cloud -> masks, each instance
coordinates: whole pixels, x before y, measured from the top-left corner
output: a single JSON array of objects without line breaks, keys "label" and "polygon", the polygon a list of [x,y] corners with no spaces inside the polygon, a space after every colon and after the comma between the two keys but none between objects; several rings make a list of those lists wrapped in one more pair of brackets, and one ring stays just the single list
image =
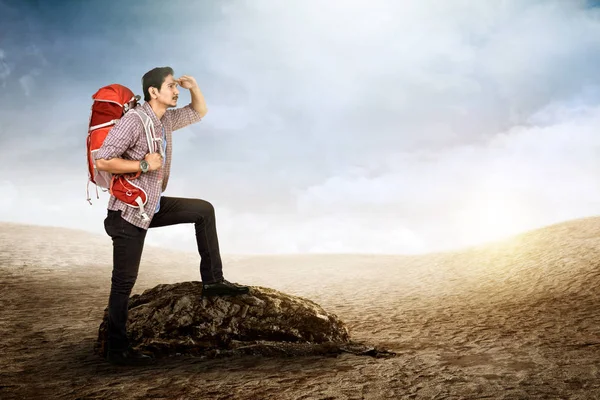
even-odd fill
[{"label": "cloud", "polygon": [[6,61],[5,51],[2,49],[0,49],[0,82],[2,82],[2,84],[3,88],[6,84],[6,81],[8,77],[9,77],[11,73],[11,69]]},{"label": "cloud", "polygon": [[[574,106],[572,101],[550,104],[531,116],[525,124],[513,127],[476,144],[458,145],[441,149],[395,153],[376,164],[347,168],[344,173],[324,177],[315,185],[291,190],[288,198],[278,199],[276,190],[267,191],[275,198],[256,211],[244,205],[257,193],[250,188],[239,191],[237,201],[231,202],[231,195],[221,193],[217,185],[195,186],[190,173],[174,173],[167,195],[200,197],[212,202],[216,208],[221,249],[225,253],[319,253],[327,252],[366,253],[421,253],[453,249],[506,237],[523,231],[566,220],[598,214],[600,210],[600,187],[597,176],[600,165],[597,155],[600,148],[600,105]],[[85,202],[83,188],[85,178],[69,179],[68,170],[60,170],[60,180],[44,171],[37,171],[46,185],[31,183],[26,186],[15,181],[2,183],[2,192],[7,193],[0,209],[0,219],[24,222],[42,221],[104,233],[101,222],[104,217],[107,194],[101,193],[97,201],[92,188],[93,208]],[[151,230],[146,243],[195,252],[193,227],[189,224]]]},{"label": "cloud", "polygon": [[[458,247],[511,234],[567,219],[597,214],[600,209],[600,187],[597,183],[597,173],[600,163],[596,156],[600,146],[600,141],[595,133],[600,127],[600,108],[596,106],[579,112],[577,117],[559,117],[564,111],[555,110],[551,118],[552,123],[544,126],[517,126],[478,145],[462,145],[433,152],[400,153],[382,162],[386,164],[389,171],[369,177],[368,170],[357,171],[330,178],[304,191],[298,198],[298,210],[311,214],[325,215],[343,210],[352,215],[363,215],[366,222],[372,219],[382,222],[394,219],[399,225],[413,229],[430,250]],[[543,109],[542,114],[552,113]]]},{"label": "cloud", "polygon": [[[597,22],[573,3],[555,2],[507,2],[476,5],[455,1],[442,4],[386,1],[337,3],[293,2],[281,6],[259,1],[238,3],[225,8],[223,22],[215,28],[220,41],[207,41],[200,63],[208,64],[217,81],[235,82],[239,94],[235,105],[248,111],[243,137],[223,134],[217,145],[257,148],[252,154],[239,155],[247,160],[277,153],[285,153],[289,162],[306,169],[305,154],[310,154],[316,171],[334,174],[339,167],[351,163],[368,164],[386,154],[402,150],[431,149],[478,141],[521,123],[552,99],[576,95],[586,85],[597,81],[595,66],[600,60],[599,26]],[[226,115],[207,116],[207,122],[216,129],[232,126]],[[223,105],[217,95],[208,99],[217,108]],[[205,136],[199,135],[196,145],[201,146]]]},{"label": "cloud", "polygon": [[[585,2],[539,1],[468,2],[460,0],[441,2],[349,1],[290,1],[283,4],[258,0],[221,3],[205,13],[196,5],[185,5],[188,15],[203,15],[201,23],[186,17],[167,35],[154,36],[143,30],[157,48],[173,48],[168,59],[149,54],[141,44],[126,49],[139,64],[73,64],[52,81],[35,74],[36,68],[53,68],[61,59],[52,46],[37,45],[12,58],[32,63],[19,71],[21,91],[37,90],[26,105],[36,110],[36,119],[26,117],[31,110],[0,110],[2,141],[0,159],[9,161],[0,171],[18,170],[24,180],[12,180],[11,199],[0,212],[0,219],[34,220],[102,231],[105,196],[90,210],[81,191],[87,177],[82,150],[91,95],[109,76],[126,84],[124,71],[141,70],[130,81],[133,88],[148,65],[172,64],[179,72],[195,75],[208,101],[209,114],[201,123],[176,133],[173,166],[168,195],[204,198],[216,205],[222,250],[237,253],[320,252],[355,252],[412,253],[454,248],[498,238],[542,225],[600,213],[600,188],[597,184],[600,81],[596,66],[600,64],[600,26],[597,9],[586,8]],[[148,243],[195,250],[192,227],[174,226],[149,233]],[[143,8],[143,19],[173,21],[170,9]],[[44,186],[57,179],[43,168],[60,171],[60,185]],[[42,203],[35,194],[39,188],[50,191]],[[88,35],[96,50],[105,38]],[[115,28],[114,36],[131,37],[131,32]],[[64,81],[63,76],[80,76],[81,81]],[[0,53],[0,77],[5,57]],[[50,102],[53,110],[38,106]],[[181,104],[190,98],[183,91]],[[115,44],[115,55],[124,50]]]},{"label": "cloud", "polygon": [[34,73],[24,75],[19,78],[19,82],[24,92],[25,96],[29,97],[31,94],[34,88],[35,84],[34,75],[36,75],[35,71]]},{"label": "cloud", "polygon": [[4,179],[3,181],[0,181],[0,189],[3,195],[0,198],[0,209],[12,209],[16,204],[16,202],[19,196],[19,191],[17,186],[13,183]]}]

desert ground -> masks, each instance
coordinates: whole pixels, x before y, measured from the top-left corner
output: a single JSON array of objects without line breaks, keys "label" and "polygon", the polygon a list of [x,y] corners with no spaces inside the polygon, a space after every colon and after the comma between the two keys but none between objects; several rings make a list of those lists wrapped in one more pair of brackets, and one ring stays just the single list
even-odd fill
[{"label": "desert ground", "polygon": [[[347,354],[331,357],[274,358],[255,356],[219,359],[177,358],[163,360],[150,367],[113,367],[92,353],[110,288],[112,252],[110,237],[59,228],[0,223],[0,399],[7,399],[459,399],[600,399],[600,218],[587,218],[549,226],[490,244],[458,251],[414,256],[355,255],[223,256],[225,274],[230,281],[267,287],[313,300],[346,322],[352,338],[396,352],[396,357],[383,359]],[[146,246],[134,295],[158,284],[199,280],[197,252],[184,253]]]}]

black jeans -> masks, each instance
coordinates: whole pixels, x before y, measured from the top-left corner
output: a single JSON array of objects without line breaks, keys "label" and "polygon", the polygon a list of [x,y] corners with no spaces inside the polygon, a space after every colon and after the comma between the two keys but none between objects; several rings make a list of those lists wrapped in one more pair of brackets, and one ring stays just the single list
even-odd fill
[{"label": "black jeans", "polygon": [[[108,348],[118,350],[128,348],[129,342],[126,333],[126,327],[128,316],[128,301],[137,278],[145,239],[147,231],[128,222],[121,217],[121,211],[108,210],[107,216],[104,222],[106,232],[113,240],[113,267],[108,308]],[[208,283],[217,281],[223,278],[222,265],[217,234],[215,212],[214,207],[209,202],[199,199],[167,197],[163,196],[160,201],[160,211],[152,217],[150,228],[186,223],[194,223],[195,227],[197,247],[201,258],[200,267],[200,275],[203,282]]]}]

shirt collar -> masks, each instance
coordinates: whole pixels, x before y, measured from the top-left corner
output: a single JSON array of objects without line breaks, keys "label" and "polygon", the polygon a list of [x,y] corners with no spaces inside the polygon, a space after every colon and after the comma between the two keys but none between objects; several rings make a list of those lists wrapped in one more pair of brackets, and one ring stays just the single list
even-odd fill
[{"label": "shirt collar", "polygon": [[162,121],[158,120],[158,119],[152,108],[149,103],[150,102],[143,102],[142,107],[143,111],[150,117],[154,125],[154,126],[159,127],[162,129]]}]

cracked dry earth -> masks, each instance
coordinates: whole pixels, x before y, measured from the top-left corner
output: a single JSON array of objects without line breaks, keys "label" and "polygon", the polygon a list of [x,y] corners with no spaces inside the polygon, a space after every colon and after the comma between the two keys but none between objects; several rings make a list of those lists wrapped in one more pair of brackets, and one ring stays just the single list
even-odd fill
[{"label": "cracked dry earth", "polygon": [[[311,299],[346,322],[352,339],[368,342],[397,353],[396,357],[383,359],[353,355],[289,357],[242,356],[208,359],[186,357],[165,359],[151,367],[112,367],[92,352],[108,297],[111,267],[111,245],[109,237],[64,229],[0,223],[0,399],[440,399],[600,399],[600,218],[590,218],[558,224],[523,234],[501,242],[453,252],[414,256],[328,255],[223,257],[226,276],[231,281],[266,287]],[[146,247],[134,295],[159,284],[198,280],[199,255]]]}]

